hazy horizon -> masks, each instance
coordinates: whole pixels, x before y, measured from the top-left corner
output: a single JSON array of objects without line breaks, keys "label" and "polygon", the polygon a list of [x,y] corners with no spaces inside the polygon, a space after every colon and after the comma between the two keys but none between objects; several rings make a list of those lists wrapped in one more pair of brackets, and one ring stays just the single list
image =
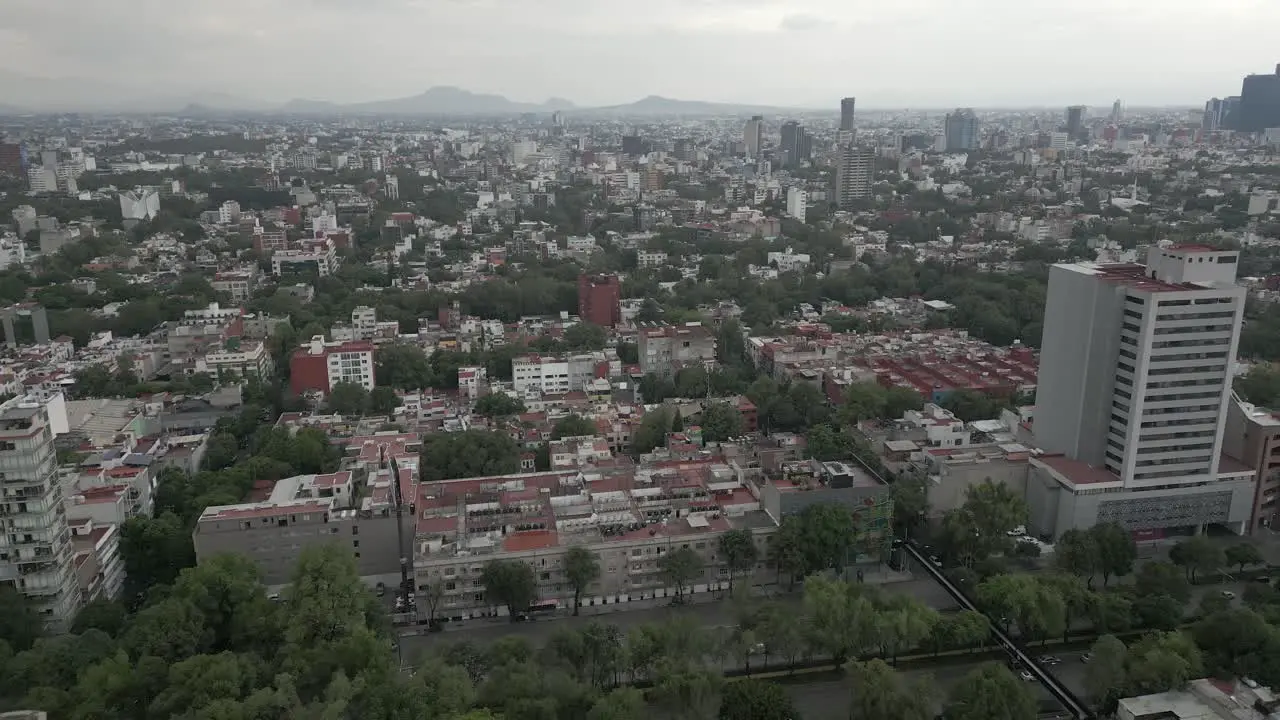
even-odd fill
[{"label": "hazy horizon", "polygon": [[299,0],[234,0],[176,8],[171,0],[58,0],[4,0],[6,22],[0,33],[0,105],[40,105],[83,84],[85,104],[100,104],[101,97],[196,97],[224,94],[270,105],[298,98],[347,103],[413,96],[433,86],[450,86],[534,104],[558,96],[583,107],[622,105],[652,94],[675,99],[813,109],[837,107],[840,96],[857,96],[859,108],[1050,107],[1078,104],[1108,108],[1116,97],[1129,106],[1196,106],[1209,97],[1237,94],[1244,74],[1271,72],[1280,58],[1272,36],[1280,20],[1280,4],[1271,0],[1223,0],[1211,6],[1179,0],[1154,5],[1130,0],[1085,0],[1066,6],[1041,0],[902,0],[887,6],[867,0],[651,0],[639,4],[590,0]]}]

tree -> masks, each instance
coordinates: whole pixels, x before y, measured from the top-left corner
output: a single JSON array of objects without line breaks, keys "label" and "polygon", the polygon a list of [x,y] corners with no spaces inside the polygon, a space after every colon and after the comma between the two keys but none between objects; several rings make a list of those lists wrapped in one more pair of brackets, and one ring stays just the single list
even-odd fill
[{"label": "tree", "polygon": [[566,554],[565,563],[565,571],[566,577],[574,591],[574,608],[573,612],[576,617],[579,613],[581,597],[588,587],[599,578],[601,572],[598,557],[583,546],[572,546]]},{"label": "tree", "polygon": [[677,602],[683,602],[686,586],[693,580],[701,575],[703,566],[702,560],[693,549],[686,547],[668,551],[659,558],[658,565],[668,583],[676,588],[676,596]]},{"label": "tree", "polygon": [[1002,665],[988,663],[966,675],[951,691],[944,713],[949,720],[1033,720],[1037,717],[1038,707],[1037,701],[1026,684],[1013,675],[1011,671]]},{"label": "tree", "polygon": [[1084,683],[1086,688],[1096,703],[1103,706],[1114,700],[1127,684],[1125,673],[1127,654],[1127,646],[1113,635],[1102,635],[1092,646],[1090,663],[1086,668]]},{"label": "tree", "polygon": [[607,334],[604,328],[590,323],[580,322],[564,330],[563,341],[567,349],[571,351],[595,351],[604,349],[607,341]]},{"label": "tree", "polygon": [[800,717],[788,692],[782,686],[772,682],[747,678],[726,684],[721,699],[721,703],[718,717],[722,720],[799,720]]},{"label": "tree", "polygon": [[333,385],[330,389],[327,405],[329,412],[340,415],[357,416],[363,415],[369,405],[369,393],[362,385],[351,382],[340,382]]},{"label": "tree", "polygon": [[1178,543],[1170,550],[1170,559],[1174,564],[1182,566],[1187,572],[1189,580],[1194,583],[1199,572],[1211,573],[1221,568],[1226,562],[1225,554],[1221,546],[1206,535],[1197,535],[1184,541]]},{"label": "tree", "polygon": [[489,393],[479,398],[476,402],[474,408],[474,413],[491,419],[519,414],[526,410],[523,402],[504,393]]},{"label": "tree", "polygon": [[879,638],[876,608],[865,586],[814,574],[806,579],[804,585],[804,611],[816,645],[830,655],[837,668],[850,658],[876,645]]},{"label": "tree", "polygon": [[1182,688],[1191,680],[1203,676],[1203,664],[1199,650],[1189,636],[1179,631],[1151,633],[1128,649],[1125,673],[1127,680],[1126,694],[1143,695],[1164,692]]},{"label": "tree", "polygon": [[732,592],[736,574],[751,570],[757,562],[759,553],[750,530],[746,529],[733,529],[721,535],[719,542],[719,553],[724,558],[729,573],[730,591]]},{"label": "tree", "polygon": [[15,651],[21,652],[31,648],[41,634],[42,623],[25,596],[10,583],[0,584],[0,643],[6,643]]},{"label": "tree", "polygon": [[596,700],[587,714],[586,720],[646,720],[649,716],[649,711],[644,699],[643,693],[639,689],[628,687],[621,687],[613,690]]},{"label": "tree", "polygon": [[851,720],[877,719],[890,720],[928,720],[934,716],[933,710],[934,694],[927,679],[908,684],[892,667],[878,659],[865,662],[856,662],[851,665],[848,675],[852,691],[848,715]]},{"label": "tree", "polygon": [[853,454],[853,441],[851,435],[842,428],[838,428],[828,424],[819,424],[811,427],[806,434],[806,447],[810,458],[822,461],[848,460]]},{"label": "tree", "polygon": [[1135,578],[1135,597],[1164,595],[1175,599],[1180,602],[1184,603],[1190,598],[1191,588],[1185,574],[1172,564],[1161,561],[1154,561],[1143,564]]},{"label": "tree", "polygon": [[[128,618],[128,611],[121,602],[104,598],[98,598],[83,607],[76,615],[71,628],[72,634],[81,634],[92,629],[100,630],[113,637],[118,635],[126,626]],[[0,639],[6,639],[2,631],[0,631]]]},{"label": "tree", "polygon": [[446,432],[429,435],[424,440],[421,455],[421,473],[424,481],[430,481],[481,476],[511,474],[520,471],[520,452],[508,434],[481,430],[468,430],[463,432]]},{"label": "tree", "polygon": [[1136,544],[1131,533],[1115,522],[1097,524],[1089,530],[1097,552],[1097,570],[1102,574],[1104,587],[1108,584],[1111,577],[1128,575],[1131,571],[1137,555]]},{"label": "tree", "polygon": [[394,343],[380,346],[375,355],[375,377],[377,386],[387,386],[407,391],[414,391],[431,387],[435,381],[435,376],[428,358],[418,346],[408,344]]},{"label": "tree", "polygon": [[121,527],[120,551],[125,567],[126,576],[124,596],[127,600],[137,598],[148,588],[173,582],[181,570],[195,564],[195,555],[190,530],[179,517],[171,512],[166,512],[155,518],[138,516],[127,519]]},{"label": "tree", "polygon": [[885,410],[887,403],[887,395],[884,387],[874,382],[853,383],[846,389],[839,412],[841,420],[846,424],[855,425],[860,421],[885,417]]},{"label": "tree", "polygon": [[1001,403],[982,393],[975,391],[962,389],[953,391],[947,394],[940,403],[941,407],[950,411],[959,419],[965,422],[970,422],[993,419],[998,417],[1002,408]]},{"label": "tree", "polygon": [[375,414],[384,415],[391,415],[400,405],[400,400],[394,389],[388,386],[377,386],[371,392],[369,398],[369,403],[371,411]]},{"label": "tree", "polygon": [[1067,609],[1065,600],[1057,589],[1039,577],[1025,574],[1008,574],[994,576],[980,584],[975,591],[976,603],[992,616],[1008,618],[1016,623],[1025,639],[1044,639],[1063,633],[1067,626]]},{"label": "tree", "polygon": [[490,560],[483,568],[481,581],[485,589],[485,596],[491,605],[505,605],[512,622],[516,621],[518,615],[527,610],[536,598],[536,584],[532,568],[523,562],[503,560]]},{"label": "tree", "polygon": [[594,436],[597,428],[593,422],[577,414],[571,414],[557,421],[553,427],[552,439],[557,440],[565,437]]},{"label": "tree", "polygon": [[1086,579],[1091,584],[1094,573],[1098,571],[1101,565],[1099,549],[1095,541],[1095,537],[1091,530],[1072,529],[1063,533],[1056,544],[1055,553],[1055,563],[1059,569]]},{"label": "tree", "polygon": [[665,408],[660,408],[645,413],[639,426],[633,434],[632,439],[632,452],[638,455],[651,452],[655,448],[665,444],[666,435],[670,426],[670,412]]},{"label": "tree", "polygon": [[852,514],[846,505],[835,503],[816,503],[807,507],[798,514],[784,517],[771,547],[771,562],[782,571],[797,579],[825,570],[842,568],[854,560],[851,556],[857,531]]},{"label": "tree", "polygon": [[1232,545],[1225,550],[1225,562],[1238,567],[1238,572],[1243,573],[1245,565],[1260,565],[1265,561],[1258,549],[1253,543],[1243,542]]},{"label": "tree", "polygon": [[742,435],[745,431],[745,426],[741,413],[735,408],[724,402],[708,402],[703,406],[700,424],[702,428],[704,441],[724,441],[732,437]]}]

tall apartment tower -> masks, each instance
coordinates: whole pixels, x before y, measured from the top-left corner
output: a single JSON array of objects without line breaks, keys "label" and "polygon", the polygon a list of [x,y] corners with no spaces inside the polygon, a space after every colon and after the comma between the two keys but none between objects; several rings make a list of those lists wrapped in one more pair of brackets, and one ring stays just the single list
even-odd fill
[{"label": "tall apartment tower", "polygon": [[746,155],[750,158],[758,158],[762,144],[763,120],[763,116],[755,115],[745,123],[743,134]]},{"label": "tall apartment tower", "polygon": [[1123,109],[1121,99],[1116,99],[1113,104],[1110,119],[1111,123],[1117,123],[1121,121],[1123,116]]},{"label": "tall apartment tower", "polygon": [[9,584],[25,595],[52,632],[67,631],[80,603],[80,591],[74,569],[70,527],[67,520],[62,491],[58,481],[52,430],[48,412],[42,404],[13,400],[0,407],[0,524],[0,584]]},{"label": "tall apartment tower", "polygon": [[980,141],[978,119],[972,109],[966,108],[958,108],[952,113],[947,114],[944,121],[945,147],[948,152],[976,150],[980,147]]},{"label": "tall apartment tower", "polygon": [[1206,102],[1201,124],[1202,131],[1211,132],[1217,131],[1223,128],[1225,105],[1224,101],[1219,98],[1212,98]]},{"label": "tall apartment tower", "polygon": [[1037,410],[1033,424],[1036,445],[1048,454],[1033,461],[1040,483],[1029,483],[1028,500],[1037,530],[1057,535],[1068,529],[1113,521],[1136,531],[1193,532],[1209,522],[1245,529],[1253,503],[1251,470],[1241,474],[1239,464],[1220,459],[1231,391],[1232,372],[1247,291],[1234,283],[1239,253],[1200,246],[1151,247],[1146,264],[1055,264],[1050,271],[1037,390]]},{"label": "tall apartment tower", "polygon": [[780,144],[781,158],[783,167],[793,169],[799,167],[803,160],[809,159],[811,152],[811,138],[803,125],[796,121],[787,121],[780,128]]},{"label": "tall apartment tower", "polygon": [[850,142],[839,147],[839,160],[837,168],[837,203],[839,210],[851,210],[856,201],[870,196],[874,169],[875,155],[872,149],[858,147]]}]

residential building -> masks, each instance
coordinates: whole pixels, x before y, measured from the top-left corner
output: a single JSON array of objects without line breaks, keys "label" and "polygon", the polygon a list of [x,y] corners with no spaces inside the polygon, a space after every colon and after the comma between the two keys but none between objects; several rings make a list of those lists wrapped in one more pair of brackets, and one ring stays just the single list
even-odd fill
[{"label": "residential building", "polygon": [[1260,533],[1267,529],[1280,528],[1280,466],[1280,417],[1276,412],[1247,403],[1233,394],[1229,404],[1223,440],[1223,448],[1226,455],[1253,469],[1256,487],[1248,533]]},{"label": "residential building", "polygon": [[333,543],[352,552],[359,573],[366,582],[395,586],[399,585],[402,558],[410,556],[409,542],[413,536],[413,512],[397,512],[401,498],[412,496],[417,465],[398,468],[397,488],[392,486],[390,469],[374,470],[365,484],[355,483],[352,471],[284,478],[276,482],[269,497],[261,502],[208,507],[200,515],[192,535],[198,563],[223,553],[241,553],[256,563],[262,572],[264,584],[273,589],[289,582],[301,553],[310,547]]},{"label": "residential building", "polygon": [[812,147],[812,138],[802,124],[796,121],[787,121],[782,126],[780,132],[780,151],[782,166],[790,169],[799,168],[802,162],[810,158]]},{"label": "residential building", "polygon": [[517,357],[512,360],[513,386],[517,393],[560,394],[583,391],[590,382],[598,378],[609,376],[615,368],[602,352],[585,354],[557,356],[530,354]]},{"label": "residential building", "polygon": [[46,405],[23,398],[16,398],[0,405],[0,508],[0,516],[4,529],[0,537],[0,583],[7,583],[26,596],[48,629],[58,632],[66,632],[81,603],[81,596],[74,568],[71,535],[57,473],[52,427]]},{"label": "residential building", "polygon": [[286,271],[307,273],[311,272],[320,277],[328,276],[336,271],[339,262],[333,240],[327,238],[305,240],[300,243],[301,247],[297,249],[277,250],[271,255],[272,274],[279,277]]},{"label": "residential building", "polygon": [[786,210],[788,215],[803,223],[806,219],[806,214],[808,194],[805,190],[797,187],[788,188]]},{"label": "residential building", "polygon": [[1073,140],[1080,140],[1084,132],[1084,127],[1086,108],[1080,105],[1075,105],[1067,107],[1065,115],[1065,129],[1068,136]]},{"label": "residential building", "polygon": [[1033,458],[1028,500],[1035,534],[1059,535],[1066,530],[1113,520],[1134,531],[1152,535],[1195,532],[1212,522],[1238,533],[1246,530],[1254,504],[1254,470],[1223,455],[1223,438],[1230,398],[1232,371],[1247,291],[1234,283],[1239,253],[1191,245],[1150,248],[1146,265],[1126,264],[1060,263],[1050,269],[1034,426],[1035,444],[1047,454]]},{"label": "residential building", "polygon": [[944,123],[945,147],[948,152],[961,152],[979,149],[980,143],[979,124],[975,113],[970,108],[960,108],[946,115]]},{"label": "residential building", "polygon": [[257,283],[258,274],[257,265],[243,269],[216,273],[210,284],[215,291],[226,293],[234,304],[243,304],[250,300]]},{"label": "residential building", "polygon": [[26,151],[21,144],[0,141],[0,173],[6,173],[20,178],[26,169],[27,161]]},{"label": "residential building", "polygon": [[857,202],[870,197],[872,182],[874,175],[875,155],[872,149],[859,147],[851,143],[839,147],[839,163],[837,167],[837,184],[836,191],[838,208],[842,210],[852,210]]},{"label": "residential building", "polygon": [[677,326],[669,325],[641,328],[638,334],[638,352],[642,373],[670,376],[683,367],[712,364],[716,360],[716,337],[710,329],[697,322],[692,322]]},{"label": "residential building", "polygon": [[578,314],[581,321],[604,327],[615,327],[621,320],[620,297],[621,293],[620,278],[616,275],[581,274],[578,279]]},{"label": "residential building", "polygon": [[1119,720],[1265,720],[1274,716],[1280,706],[1274,691],[1253,682],[1237,679],[1202,678],[1193,680],[1180,689],[1159,693],[1119,699],[1114,715]]},{"label": "residential building", "polygon": [[58,186],[56,169],[42,165],[31,165],[27,170],[27,177],[30,193],[48,193],[57,192]]},{"label": "residential building", "polygon": [[135,190],[119,193],[119,199],[123,220],[152,220],[158,215],[160,208],[160,200],[159,191],[140,188]]},{"label": "residential building", "polygon": [[203,357],[196,360],[193,372],[204,372],[218,379],[247,378],[254,377],[265,380],[273,374],[273,361],[265,343],[261,341],[233,338],[227,342],[223,348],[207,352]]},{"label": "residential building", "polygon": [[375,387],[374,368],[374,345],[368,342],[325,342],[324,336],[314,336],[308,343],[295,350],[290,360],[290,387],[293,392],[300,395],[309,391],[314,391],[327,395],[333,386],[341,382],[354,383],[370,391]]}]

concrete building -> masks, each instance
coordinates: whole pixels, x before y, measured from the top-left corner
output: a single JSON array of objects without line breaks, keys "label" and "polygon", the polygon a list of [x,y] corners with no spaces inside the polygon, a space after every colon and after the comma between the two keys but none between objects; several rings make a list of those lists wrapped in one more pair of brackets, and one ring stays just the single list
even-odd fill
[{"label": "concrete building", "polygon": [[805,190],[797,187],[788,188],[787,195],[787,203],[786,208],[787,214],[802,223],[806,221],[806,214],[808,194]]},{"label": "concrete building", "polygon": [[561,394],[580,391],[597,378],[606,377],[620,370],[601,353],[560,356],[528,354],[513,359],[513,386],[518,394]]},{"label": "concrete building", "polygon": [[839,131],[851,133],[855,132],[855,115],[856,97],[847,97],[841,99],[841,107]]},{"label": "concrete building", "polygon": [[[578,314],[581,321],[604,327],[614,327],[621,321],[620,290],[620,281],[617,275],[593,275],[584,273],[578,277]],[[594,248],[594,238],[589,238],[592,242]]]},{"label": "concrete building", "polygon": [[850,143],[841,146],[839,150],[839,160],[837,168],[837,182],[836,191],[838,208],[842,210],[851,210],[857,201],[870,197],[875,163],[875,154],[872,149],[859,147]]},{"label": "concrete building", "polygon": [[27,170],[27,177],[30,193],[52,193],[58,191],[58,186],[56,169],[42,165],[32,165]]},{"label": "concrete building", "polygon": [[140,188],[135,190],[119,193],[119,200],[123,219],[140,221],[153,219],[157,216],[160,209],[160,197],[158,191]]},{"label": "concrete building", "polygon": [[47,409],[39,403],[15,398],[0,407],[0,520],[4,528],[0,538],[0,583],[9,584],[28,598],[48,629],[57,632],[66,632],[81,603],[80,589],[73,565],[73,550],[55,458],[54,437]]},{"label": "concrete building", "polygon": [[327,395],[333,386],[341,382],[355,383],[370,391],[375,387],[374,368],[374,347],[372,343],[364,342],[326,343],[323,336],[315,336],[306,344],[295,350],[290,360],[290,388],[296,394],[302,394],[308,391],[316,391]]},{"label": "concrete building", "polygon": [[1146,265],[1054,264],[1050,273],[1034,427],[1035,443],[1047,454],[1033,458],[1028,497],[1036,533],[1058,535],[1067,530],[1112,520],[1149,535],[1194,532],[1209,523],[1219,523],[1238,533],[1246,529],[1254,502],[1253,470],[1223,455],[1223,436],[1230,398],[1231,375],[1247,291],[1234,283],[1239,253],[1199,246],[1151,247]]},{"label": "concrete building", "polygon": [[743,140],[746,154],[748,158],[758,158],[762,147],[763,129],[763,117],[759,115],[753,116],[745,123],[743,133]]},{"label": "concrete building", "polygon": [[1079,140],[1083,136],[1086,111],[1085,106],[1077,105],[1067,107],[1065,115],[1065,126],[1066,132],[1072,140]]},{"label": "concrete building", "polygon": [[1256,488],[1248,533],[1259,533],[1265,529],[1280,528],[1280,506],[1277,502],[1280,497],[1280,419],[1274,411],[1249,404],[1233,394],[1229,404],[1223,443],[1224,454],[1254,469]]},{"label": "concrete building", "polygon": [[966,108],[960,108],[951,113],[947,114],[944,121],[945,149],[949,152],[960,152],[974,150],[980,148],[980,136],[978,119],[972,109]]},{"label": "concrete building", "polygon": [[1120,699],[1114,717],[1123,720],[1265,720],[1274,717],[1280,706],[1280,700],[1271,689],[1241,680],[1220,680],[1209,677],[1190,681],[1183,689],[1166,692]]},{"label": "concrete building", "polygon": [[407,509],[397,514],[398,499],[411,496],[417,466],[398,468],[398,488],[392,487],[390,469],[374,470],[366,483],[356,483],[350,470],[321,475],[294,476],[277,481],[267,501],[208,507],[199,517],[193,535],[198,564],[222,553],[241,553],[253,560],[263,572],[263,583],[273,589],[289,582],[301,551],[315,545],[334,543],[353,552],[360,575],[368,584],[399,585],[402,558],[410,557],[409,543],[413,536],[413,512]]},{"label": "concrete building", "polygon": [[339,261],[336,252],[336,247],[331,238],[302,241],[300,249],[278,250],[271,255],[272,274],[279,277],[286,271],[293,272],[314,272],[317,277],[325,277],[336,271]]},{"label": "concrete building", "polygon": [[700,323],[692,322],[677,326],[666,325],[641,328],[638,334],[638,351],[641,369],[644,374],[653,373],[662,376],[670,376],[683,367],[715,363],[716,341],[714,333]]}]

